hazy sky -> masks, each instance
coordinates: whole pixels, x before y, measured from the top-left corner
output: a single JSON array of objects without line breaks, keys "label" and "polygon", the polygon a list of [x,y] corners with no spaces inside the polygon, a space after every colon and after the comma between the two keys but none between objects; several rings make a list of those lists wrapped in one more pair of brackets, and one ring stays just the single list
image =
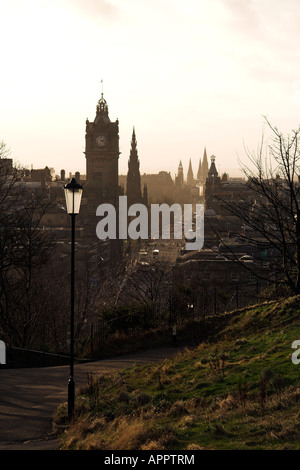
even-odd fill
[{"label": "hazy sky", "polygon": [[195,174],[205,146],[209,157],[214,153],[218,170],[233,172],[238,156],[243,160],[245,156],[244,144],[255,150],[261,138],[264,114],[285,133],[297,128],[300,122],[300,0],[24,0],[0,0],[1,85],[0,90],[0,139],[7,143],[15,160],[34,168],[54,167],[58,175],[60,170],[85,172],[85,119],[94,120],[97,102],[101,95],[101,79],[111,121],[119,119],[120,135],[120,173],[126,174],[133,125],[136,131],[141,173],[168,170],[174,176],[181,158],[186,173],[190,157]]}]

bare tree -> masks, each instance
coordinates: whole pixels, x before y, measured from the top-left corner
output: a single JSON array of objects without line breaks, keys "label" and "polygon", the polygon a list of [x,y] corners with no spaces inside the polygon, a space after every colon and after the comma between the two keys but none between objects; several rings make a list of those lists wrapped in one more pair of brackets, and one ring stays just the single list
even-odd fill
[{"label": "bare tree", "polygon": [[7,158],[7,149],[3,141],[0,146],[0,202],[1,206],[0,219],[0,332],[9,344],[13,343],[20,346],[29,345],[35,326],[37,318],[41,311],[37,312],[34,306],[34,285],[33,281],[35,273],[47,259],[51,246],[51,240],[48,233],[40,228],[40,222],[50,204],[48,199],[41,192],[37,193],[27,188],[21,181],[20,169],[12,166],[12,160]]},{"label": "bare tree", "polygon": [[[245,242],[253,246],[266,245],[272,250],[271,262],[267,275],[259,274],[275,284],[280,283],[287,286],[294,294],[300,294],[300,186],[299,181],[300,175],[299,158],[300,160],[299,148],[300,128],[292,131],[291,135],[285,136],[265,118],[267,125],[271,132],[271,138],[268,143],[263,136],[258,152],[250,152],[246,150],[252,167],[242,165],[242,169],[247,179],[247,183],[254,196],[255,202],[247,201],[223,201],[223,207],[231,214],[239,218],[247,230],[239,237]],[[233,252],[231,259],[235,259]],[[252,269],[249,264],[247,269]]]},{"label": "bare tree", "polygon": [[161,260],[154,263],[138,264],[131,274],[127,284],[126,294],[129,299],[141,305],[147,306],[151,308],[152,313],[159,313],[168,310],[169,294],[172,272],[172,265],[165,260]]}]

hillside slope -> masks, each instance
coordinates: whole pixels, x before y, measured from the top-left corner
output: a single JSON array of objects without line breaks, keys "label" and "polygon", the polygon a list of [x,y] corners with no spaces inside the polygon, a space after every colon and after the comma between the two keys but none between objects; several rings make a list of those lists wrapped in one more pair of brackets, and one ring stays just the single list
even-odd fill
[{"label": "hillside slope", "polygon": [[[300,392],[300,367],[291,362],[292,343],[300,338],[300,297],[293,297],[284,301],[268,303],[210,318],[206,325],[206,340],[194,349],[187,349],[173,358],[147,366],[139,366],[119,372],[112,376],[91,378],[89,386],[76,397],[77,415],[73,423],[60,437],[62,449],[161,450],[239,449],[300,449],[300,414],[299,410]],[[58,409],[53,424],[66,424],[66,403]]]}]

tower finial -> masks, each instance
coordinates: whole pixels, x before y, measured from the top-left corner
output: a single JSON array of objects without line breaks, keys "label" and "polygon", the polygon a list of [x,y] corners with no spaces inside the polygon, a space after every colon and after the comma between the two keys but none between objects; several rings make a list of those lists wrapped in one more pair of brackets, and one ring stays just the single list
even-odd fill
[{"label": "tower finial", "polygon": [[101,95],[103,98],[103,79],[101,79]]}]

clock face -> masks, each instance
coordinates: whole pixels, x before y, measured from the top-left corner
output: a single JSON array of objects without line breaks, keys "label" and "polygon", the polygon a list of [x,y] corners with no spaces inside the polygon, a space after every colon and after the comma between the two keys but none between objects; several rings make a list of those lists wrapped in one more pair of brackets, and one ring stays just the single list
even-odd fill
[{"label": "clock face", "polygon": [[96,139],[96,144],[100,147],[104,146],[106,143],[106,138],[103,136],[98,136]]}]

